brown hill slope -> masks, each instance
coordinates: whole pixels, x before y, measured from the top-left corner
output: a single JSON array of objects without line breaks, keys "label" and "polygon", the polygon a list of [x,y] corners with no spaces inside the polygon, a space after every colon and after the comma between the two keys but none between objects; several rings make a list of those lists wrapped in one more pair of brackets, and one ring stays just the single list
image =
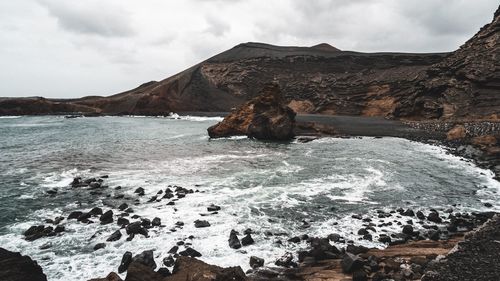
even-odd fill
[{"label": "brown hill slope", "polygon": [[500,75],[498,71],[500,13],[498,10],[492,23],[484,27],[458,50],[451,53],[425,54],[393,53],[362,53],[339,50],[327,44],[321,44],[311,47],[282,47],[259,43],[247,43],[241,44],[162,81],[146,83],[135,89],[109,97],[91,97],[69,100],[38,100],[39,105],[35,106],[26,99],[0,99],[0,115],[49,114],[72,111],[92,111],[105,114],[126,114],[159,115],[171,112],[202,111],[226,111],[254,97],[265,83],[278,80],[290,106],[298,112],[350,115],[381,116],[416,119],[453,118],[471,117],[476,118],[491,117],[499,113],[500,101],[498,94],[500,87]]}]

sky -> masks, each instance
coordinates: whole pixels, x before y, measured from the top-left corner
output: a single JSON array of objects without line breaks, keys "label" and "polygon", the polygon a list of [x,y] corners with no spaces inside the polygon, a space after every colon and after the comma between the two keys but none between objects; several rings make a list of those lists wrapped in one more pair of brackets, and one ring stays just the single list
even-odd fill
[{"label": "sky", "polygon": [[498,0],[449,0],[445,1],[425,0],[193,0],[83,0],[79,1],[63,0],[2,0],[0,6],[0,97],[36,96],[73,98],[89,95],[110,95],[134,88],[145,82],[164,79],[214,55],[229,49],[242,42],[259,42],[288,46],[310,46],[322,43],[328,43],[340,49],[367,52],[395,51],[400,52],[448,52],[456,49],[492,19],[494,11],[498,8]]}]

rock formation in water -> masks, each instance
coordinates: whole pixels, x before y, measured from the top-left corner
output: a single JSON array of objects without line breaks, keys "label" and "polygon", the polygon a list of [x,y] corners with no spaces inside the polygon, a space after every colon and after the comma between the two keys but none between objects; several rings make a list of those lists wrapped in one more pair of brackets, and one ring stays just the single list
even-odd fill
[{"label": "rock formation in water", "polygon": [[28,256],[22,256],[20,253],[12,252],[2,248],[0,248],[0,280],[5,281],[48,281],[40,266]]},{"label": "rock formation in water", "polygon": [[298,113],[312,113],[373,116],[390,116],[396,118],[422,119],[497,118],[500,111],[500,100],[498,96],[500,89],[499,58],[500,10],[495,13],[493,22],[485,26],[459,49],[450,53],[422,54],[398,53],[363,53],[340,50],[327,44],[321,44],[311,47],[281,47],[258,43],[243,43],[162,81],[146,83],[135,89],[108,97],[95,96],[69,100],[44,99],[40,98],[0,99],[0,115],[47,114],[74,112],[109,114],[163,115],[172,112],[226,112],[257,96],[264,84],[275,79],[280,81],[288,105]]},{"label": "rock formation in water", "polygon": [[279,85],[275,83],[271,83],[264,86],[260,95],[247,102],[224,118],[224,120],[215,125],[208,128],[209,137],[214,138],[244,135],[253,138],[265,140],[287,140],[293,138],[294,134],[295,118],[295,112],[284,103],[282,97]]}]

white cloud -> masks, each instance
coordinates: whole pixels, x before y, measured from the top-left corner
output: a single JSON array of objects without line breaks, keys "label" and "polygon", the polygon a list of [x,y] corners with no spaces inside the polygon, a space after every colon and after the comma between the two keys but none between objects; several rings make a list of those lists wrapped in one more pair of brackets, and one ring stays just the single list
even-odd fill
[{"label": "white cloud", "polygon": [[425,52],[450,51],[455,49],[476,32],[483,25],[489,22],[498,6],[498,0],[481,0],[475,1],[453,0],[448,1],[416,0],[401,1],[393,0],[360,1],[344,0],[275,0],[271,1],[251,0],[242,1],[228,0],[193,0],[173,1],[155,0],[135,1],[131,0],[83,1],[41,0],[0,1],[0,82],[0,96],[44,95],[50,97],[74,97],[92,94],[107,95],[132,88],[146,81],[163,79],[203,60],[243,42],[256,41],[281,45],[298,45],[309,46],[324,42],[329,43],[341,49],[370,52],[381,51]]}]

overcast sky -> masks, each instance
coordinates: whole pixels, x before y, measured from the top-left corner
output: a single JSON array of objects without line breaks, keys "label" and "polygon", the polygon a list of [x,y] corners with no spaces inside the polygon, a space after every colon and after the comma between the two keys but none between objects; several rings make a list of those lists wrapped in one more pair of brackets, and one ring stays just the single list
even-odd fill
[{"label": "overcast sky", "polygon": [[279,45],[292,45],[309,46],[325,42],[343,50],[365,51],[438,52],[455,50],[485,24],[490,22],[494,12],[498,7],[498,0],[450,0],[446,1],[424,0],[247,0],[135,0],[2,0],[0,4],[0,96],[19,96],[78,97],[88,95],[109,95],[133,88],[144,82],[163,79],[205,59],[243,42],[255,41]]}]

